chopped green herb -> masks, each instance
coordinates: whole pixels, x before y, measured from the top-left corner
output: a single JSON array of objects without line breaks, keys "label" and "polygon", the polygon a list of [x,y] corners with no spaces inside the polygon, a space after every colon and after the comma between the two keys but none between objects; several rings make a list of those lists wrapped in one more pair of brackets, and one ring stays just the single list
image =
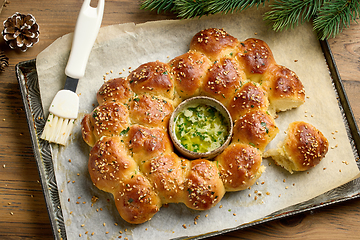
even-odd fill
[{"label": "chopped green herb", "polygon": [[121,131],[120,134],[121,136],[127,134],[130,129],[130,127],[128,127],[128,128]]},{"label": "chopped green herb", "polygon": [[197,105],[195,106],[191,106],[186,109],[177,116],[175,120],[175,130],[177,138],[185,148],[191,151],[198,152],[207,152],[217,148],[221,146],[225,141],[227,137],[229,126],[227,126],[224,116],[216,109],[214,107],[206,105]]}]

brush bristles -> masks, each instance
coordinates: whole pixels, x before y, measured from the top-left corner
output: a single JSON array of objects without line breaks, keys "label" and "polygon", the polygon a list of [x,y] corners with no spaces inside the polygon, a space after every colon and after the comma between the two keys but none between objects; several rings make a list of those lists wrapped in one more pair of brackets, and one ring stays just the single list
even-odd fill
[{"label": "brush bristles", "polygon": [[50,113],[43,131],[41,138],[50,142],[56,143],[58,144],[65,145],[66,141],[68,138],[73,128],[75,119],[66,119],[62,118]]}]

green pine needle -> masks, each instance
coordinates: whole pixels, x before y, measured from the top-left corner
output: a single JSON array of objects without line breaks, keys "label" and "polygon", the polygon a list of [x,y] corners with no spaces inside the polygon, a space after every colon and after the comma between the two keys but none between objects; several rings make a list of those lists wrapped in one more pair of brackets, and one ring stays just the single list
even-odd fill
[{"label": "green pine needle", "polygon": [[[349,27],[351,22],[356,22],[356,18],[359,17],[360,9],[360,0],[275,0],[270,6],[271,9],[265,13],[264,20],[271,22],[273,30],[277,31],[281,31],[285,29],[293,28],[305,22],[313,21],[314,25],[314,29],[322,40],[334,37],[338,34],[345,28]],[[158,13],[163,12],[170,11],[176,14],[180,18],[193,18],[211,14],[222,13],[226,14],[244,10],[255,6],[259,7],[262,3],[263,7],[268,0],[142,0],[141,9],[151,10],[152,11],[157,10]]]},{"label": "green pine needle", "polygon": [[273,30],[277,31],[281,31],[285,29],[293,28],[301,23],[301,24],[305,21],[309,21],[316,15],[318,10],[325,0],[291,0],[287,1],[276,1],[270,6],[271,10],[265,13],[264,20],[267,20],[273,22]]},{"label": "green pine needle", "polygon": [[357,22],[356,19],[359,16],[360,4],[358,0],[338,0],[336,1],[331,1],[324,4],[321,8],[318,15],[314,20],[314,29],[318,34],[319,39],[323,40],[329,38],[334,37],[340,33],[345,28],[349,27],[352,21]]},{"label": "green pine needle", "polygon": [[174,1],[175,0],[144,0],[141,4],[140,9],[150,10],[152,11],[157,10],[158,15],[160,12],[173,11],[175,6]]},{"label": "green pine needle", "polygon": [[245,10],[254,6],[258,7],[261,3],[265,4],[265,2],[270,0],[209,0],[207,8],[208,12],[212,14],[219,13],[221,12],[225,14],[229,13],[233,13],[237,11],[241,11]]},{"label": "green pine needle", "polygon": [[207,10],[208,0],[174,0],[175,4],[175,8],[179,18],[190,18],[199,17],[210,14]]}]

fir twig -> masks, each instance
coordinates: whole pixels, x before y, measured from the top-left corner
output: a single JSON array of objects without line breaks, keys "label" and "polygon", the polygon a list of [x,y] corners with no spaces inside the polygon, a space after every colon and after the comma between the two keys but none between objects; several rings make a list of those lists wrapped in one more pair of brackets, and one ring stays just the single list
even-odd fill
[{"label": "fir twig", "polygon": [[345,28],[349,27],[352,21],[357,22],[356,19],[359,15],[360,8],[360,4],[358,0],[339,0],[335,1],[326,2],[321,8],[319,14],[314,20],[314,30],[317,31],[319,39],[323,40],[329,38],[334,37],[340,33]]},{"label": "fir twig", "polygon": [[[265,13],[264,19],[273,23],[272,27],[275,31],[279,31],[290,28],[294,28],[300,24],[313,20],[314,24],[314,30],[317,32],[320,39],[325,39],[337,36],[343,29],[348,27],[352,21],[356,22],[356,18],[359,16],[360,8],[360,0],[276,0],[270,6],[271,9]],[[199,17],[206,15],[218,13],[222,13],[226,14],[244,10],[255,6],[258,7],[265,4],[266,0],[143,0],[141,7],[143,9],[162,11],[170,11],[178,15],[179,18],[190,18]]]},{"label": "fir twig", "polygon": [[245,10],[254,6],[259,7],[260,4],[263,4],[264,7],[265,2],[270,0],[209,0],[207,8],[208,12],[212,14],[219,13],[221,12],[225,14],[229,13],[233,13],[237,11],[241,11]]},{"label": "fir twig", "polygon": [[157,10],[157,13],[169,11],[174,11],[174,9],[175,5],[174,0],[144,0],[141,5],[140,8],[141,9],[149,10],[154,11],[152,10]]},{"label": "fir twig", "polygon": [[178,15],[178,17],[183,18],[189,18],[200,17],[206,15],[210,14],[209,13],[207,9],[208,4],[208,0],[174,0],[175,4],[175,9]]},{"label": "fir twig", "polygon": [[310,21],[317,13],[320,7],[326,0],[290,0],[288,1],[276,1],[270,6],[271,10],[265,13],[264,21],[265,20],[273,22],[273,30],[280,31],[284,29],[293,28],[301,23],[301,24],[305,21]]}]

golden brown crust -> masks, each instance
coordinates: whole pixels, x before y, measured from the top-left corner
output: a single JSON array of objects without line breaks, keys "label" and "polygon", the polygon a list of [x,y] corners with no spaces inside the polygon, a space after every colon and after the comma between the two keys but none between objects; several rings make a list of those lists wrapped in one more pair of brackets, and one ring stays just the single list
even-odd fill
[{"label": "golden brown crust", "polygon": [[195,35],[192,39],[190,45],[190,50],[201,52],[205,54],[211,61],[217,60],[226,56],[232,56],[235,52],[240,41],[229,34],[223,29],[210,28],[208,29],[202,30]]},{"label": "golden brown crust", "polygon": [[210,68],[211,64],[210,60],[203,54],[199,52],[190,51],[179,56],[170,61],[171,70],[175,78],[175,88],[177,93],[182,99],[186,99],[190,96],[199,95],[200,89],[206,80],[207,78],[208,69]]},{"label": "golden brown crust", "polygon": [[114,194],[115,204],[120,215],[124,220],[130,223],[135,224],[140,224],[149,220],[158,212],[161,206],[161,200],[157,195],[148,179],[141,174],[142,173],[138,173],[130,178],[121,181],[120,186]]},{"label": "golden brown crust", "polygon": [[322,133],[312,125],[308,123],[301,121],[297,121],[290,124],[287,132],[287,136],[284,142],[284,148],[288,156],[294,165],[294,171],[305,171],[317,165],[325,156],[328,150],[329,145],[328,141]]},{"label": "golden brown crust", "polygon": [[185,178],[186,180],[185,185],[186,197],[184,201],[185,205],[191,209],[200,210],[205,210],[209,209],[217,204],[222,198],[225,193],[225,189],[222,181],[219,176],[219,172],[217,167],[215,163],[211,161],[203,159],[191,160],[190,172],[189,170]]},{"label": "golden brown crust", "polygon": [[252,146],[260,150],[260,151],[264,151],[266,147],[273,139],[279,131],[272,116],[267,113],[263,111],[253,111],[255,112],[250,112],[239,118],[236,122],[233,129],[233,138],[232,142],[237,142],[247,144]]},{"label": "golden brown crust", "polygon": [[232,59],[228,58],[224,58],[215,63],[209,70],[207,82],[203,86],[202,93],[206,95],[214,98],[226,105],[234,95],[236,91],[240,88],[241,84],[245,79],[245,75],[239,68],[237,62]]},{"label": "golden brown crust", "polygon": [[82,121],[82,134],[85,141],[91,146],[99,139],[103,136],[118,136],[125,129],[129,126],[129,113],[127,108],[122,104],[114,102],[106,102],[106,103],[97,107],[93,110],[91,114],[87,114]]},{"label": "golden brown crust", "polygon": [[264,87],[268,93],[270,104],[274,107],[276,111],[283,111],[291,109],[299,106],[305,102],[305,90],[303,85],[296,74],[292,71],[284,66],[277,65],[269,69],[269,70],[264,76],[265,82]]},{"label": "golden brown crust", "polygon": [[107,81],[101,86],[97,93],[97,100],[100,106],[106,102],[110,102],[127,103],[129,99],[133,94],[132,90],[130,89],[130,85],[129,81],[125,78],[115,78]]},{"label": "golden brown crust", "polygon": [[169,137],[169,136],[165,130],[158,128],[149,128],[139,125],[132,125],[129,129],[128,133],[124,137],[124,142],[136,162],[140,165],[144,162],[150,159],[161,155],[167,153],[173,152],[173,146]]},{"label": "golden brown crust", "polygon": [[[190,51],[171,60],[168,64],[157,61],[143,64],[130,73],[129,77],[109,80],[102,85],[97,94],[97,99],[100,105],[90,114],[85,115],[82,122],[82,133],[84,140],[92,147],[88,164],[91,179],[98,188],[113,194],[116,206],[122,218],[130,223],[139,224],[148,221],[158,211],[162,204],[182,202],[191,209],[206,210],[216,205],[222,198],[226,191],[239,191],[250,187],[260,176],[264,170],[261,153],[278,132],[274,120],[267,112],[270,98],[276,109],[282,109],[284,103],[299,103],[304,97],[302,84],[293,72],[276,64],[270,49],[266,43],[258,39],[248,39],[242,43],[221,29],[210,28],[196,33],[191,42]],[[190,161],[179,156],[175,153],[167,130],[169,118],[177,104],[182,100],[197,95],[207,95],[220,101],[228,108],[235,123],[232,142],[215,160],[199,159]],[[292,143],[295,133],[289,140],[289,153],[297,157],[292,146],[305,147],[296,142]],[[325,155],[327,146],[324,141],[321,153],[317,153],[319,158]],[[308,161],[310,157],[303,153],[302,157]],[[318,161],[314,158],[310,165]],[[283,83],[285,78],[290,79]]]},{"label": "golden brown crust", "polygon": [[189,160],[182,159],[173,152],[166,154],[162,154],[158,156],[153,158],[142,165],[140,169],[153,185],[155,190],[159,195],[162,200],[162,203],[178,203],[183,201],[186,193],[184,189],[185,178],[184,177],[188,167],[190,164]]},{"label": "golden brown crust", "polygon": [[95,186],[104,191],[113,193],[118,187],[121,181],[129,177],[135,173],[138,167],[134,160],[130,157],[124,145],[119,137],[104,137],[96,142],[96,143],[90,152],[88,164],[88,170],[90,174],[91,179]]},{"label": "golden brown crust", "polygon": [[143,125],[149,127],[160,127],[166,129],[168,125],[169,118],[174,109],[171,103],[164,99],[148,95],[142,95],[134,97],[131,101],[130,106],[130,119],[133,124],[138,124]]},{"label": "golden brown crust", "polygon": [[234,96],[230,101],[227,108],[231,115],[234,121],[238,119],[242,116],[249,112],[254,111],[261,110],[266,111],[269,106],[269,102],[267,97],[267,93],[260,87],[256,86],[253,82],[248,82],[243,84],[241,88],[237,91]]},{"label": "golden brown crust", "polygon": [[82,137],[85,142],[90,146],[93,147],[96,141],[96,137],[94,135],[94,127],[90,121],[91,114],[86,114],[83,118],[81,122],[81,127]]},{"label": "golden brown crust", "polygon": [[251,146],[246,144],[237,143],[233,143],[228,147],[219,155],[215,159],[218,163],[221,178],[224,184],[226,191],[237,191],[246,189],[254,184],[255,182],[261,175],[265,168],[261,165],[262,159],[260,152],[255,148]]},{"label": "golden brown crust", "polygon": [[129,74],[128,79],[129,83],[130,81],[131,88],[136,94],[140,95],[145,94],[149,94],[153,96],[161,96],[169,99],[173,99],[174,95],[174,87],[173,78],[171,74],[169,65],[158,61],[154,62],[151,62],[140,65],[139,67]]},{"label": "golden brown crust", "polygon": [[271,66],[276,64],[272,53],[268,45],[262,40],[253,38],[249,38],[239,44],[239,51],[236,55],[236,59],[238,60],[240,66],[244,71],[247,77],[256,82],[261,82],[262,78],[262,74],[266,73]]}]

